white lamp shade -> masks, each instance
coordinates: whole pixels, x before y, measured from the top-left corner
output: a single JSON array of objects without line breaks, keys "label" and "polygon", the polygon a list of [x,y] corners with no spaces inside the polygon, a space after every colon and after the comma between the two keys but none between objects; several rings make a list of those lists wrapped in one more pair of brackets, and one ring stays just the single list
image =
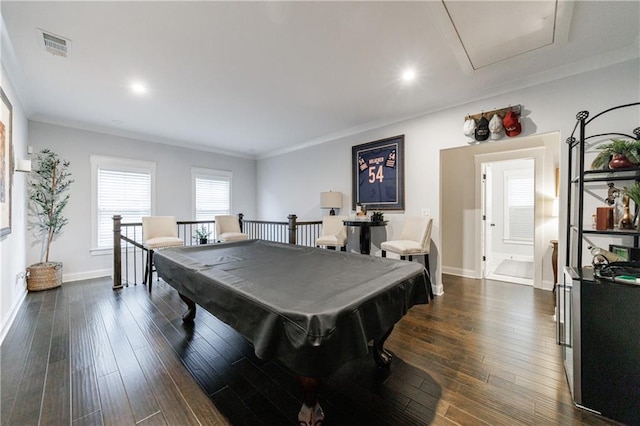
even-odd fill
[{"label": "white lamp shade", "polygon": [[320,205],[321,208],[342,208],[342,196],[341,192],[321,192],[321,196]]},{"label": "white lamp shade", "polygon": [[15,171],[20,172],[30,172],[31,170],[31,160],[25,159],[17,159],[16,162],[15,167]]}]

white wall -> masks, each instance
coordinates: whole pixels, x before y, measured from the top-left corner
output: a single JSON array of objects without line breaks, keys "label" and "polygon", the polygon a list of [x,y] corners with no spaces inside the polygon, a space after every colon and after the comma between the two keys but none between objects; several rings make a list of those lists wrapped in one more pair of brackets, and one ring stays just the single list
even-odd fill
[{"label": "white wall", "polygon": [[[340,213],[349,213],[351,190],[350,162],[352,146],[405,133],[406,214],[413,215],[420,214],[421,208],[430,208],[434,219],[433,242],[431,265],[438,262],[438,250],[440,246],[439,165],[438,150],[465,145],[468,139],[462,134],[462,126],[465,115],[521,103],[524,107],[522,136],[559,131],[563,142],[574,128],[576,112],[587,109],[594,114],[611,106],[638,101],[640,92],[640,61],[634,60],[593,71],[481,100],[366,132],[341,138],[321,145],[261,160],[257,163],[257,209],[262,219],[273,219],[294,212],[304,219],[319,219],[324,213],[319,207],[319,193],[330,189],[343,192],[346,207]],[[386,213],[390,221],[387,233],[392,237],[400,232],[403,215]],[[435,292],[442,292],[439,267],[435,273],[436,283]],[[560,265],[564,262],[564,243],[561,238],[559,245]],[[566,146],[562,142],[560,164],[566,161]],[[563,235],[563,211],[561,210],[559,235]],[[565,198],[566,188],[561,188],[561,200]],[[637,126],[626,121],[624,126]],[[566,180],[561,176],[561,186]],[[560,201],[562,210],[565,203]]]},{"label": "white wall", "polygon": [[[70,171],[75,182],[71,186],[69,203],[64,214],[69,220],[60,237],[52,244],[50,260],[63,262],[63,281],[71,281],[93,277],[110,275],[112,267],[112,255],[94,255],[90,254],[91,210],[91,181],[90,154],[156,162],[156,215],[174,215],[180,220],[192,220],[192,198],[191,167],[233,171],[232,213],[245,213],[248,219],[256,216],[255,160],[241,158],[159,144],[31,121],[29,125],[29,145],[34,148],[34,153],[46,147],[70,162]],[[28,263],[40,262],[40,245],[28,249]],[[30,232],[27,236],[29,244],[34,240]]]},{"label": "white wall", "polygon": [[[26,283],[24,279],[19,279],[18,274],[25,271],[27,264],[25,242],[26,225],[27,221],[26,214],[26,173],[14,173],[12,191],[12,216],[11,233],[0,240],[0,342],[2,341],[26,293]],[[13,112],[12,125],[12,139],[15,158],[26,158],[27,134],[27,119],[3,65],[1,71],[0,85],[11,103]]]}]

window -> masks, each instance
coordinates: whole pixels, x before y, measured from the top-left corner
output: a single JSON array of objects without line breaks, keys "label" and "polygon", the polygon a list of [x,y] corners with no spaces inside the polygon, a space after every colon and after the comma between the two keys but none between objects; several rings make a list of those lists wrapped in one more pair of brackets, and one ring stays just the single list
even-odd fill
[{"label": "window", "polygon": [[505,205],[506,209],[505,222],[505,239],[522,242],[533,243],[534,231],[534,183],[533,168],[529,171],[505,172],[505,187],[506,200]]},{"label": "window", "polygon": [[121,214],[123,223],[138,223],[142,221],[142,217],[152,215],[154,209],[155,163],[143,161],[96,156],[91,156],[92,182],[92,248],[97,249],[111,249],[113,245],[113,214]]},{"label": "window", "polygon": [[231,190],[232,172],[197,168],[192,168],[194,211],[195,220],[213,220],[216,215],[230,214],[231,210]]}]

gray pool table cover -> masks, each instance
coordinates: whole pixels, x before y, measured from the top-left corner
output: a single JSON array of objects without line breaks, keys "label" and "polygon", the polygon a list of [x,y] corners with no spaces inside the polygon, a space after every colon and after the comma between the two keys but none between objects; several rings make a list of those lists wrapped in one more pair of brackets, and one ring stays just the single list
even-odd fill
[{"label": "gray pool table cover", "polygon": [[380,337],[405,315],[414,304],[428,303],[427,285],[431,284],[422,264],[370,256],[257,240],[230,243],[161,249],[154,253],[154,262],[160,277],[181,293],[229,325],[252,343],[257,357],[266,360],[276,358],[296,373],[307,377],[325,377],[348,361],[365,355],[368,351],[368,341]]}]

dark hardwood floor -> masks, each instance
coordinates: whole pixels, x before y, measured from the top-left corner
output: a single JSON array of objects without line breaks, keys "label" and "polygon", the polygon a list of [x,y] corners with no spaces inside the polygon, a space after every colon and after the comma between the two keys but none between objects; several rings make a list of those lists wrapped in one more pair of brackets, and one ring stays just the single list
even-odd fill
[{"label": "dark hardwood floor", "polygon": [[[200,308],[193,326],[187,326],[180,320],[184,307],[175,290],[162,282],[154,283],[152,295],[141,284],[113,292],[108,278],[63,284],[59,289],[29,294],[0,349],[0,425],[70,424],[81,425],[174,424],[295,425],[302,395],[294,375],[278,362],[257,360],[250,345],[234,331]],[[320,400],[326,415],[325,425],[417,425],[421,424],[498,425],[616,424],[593,414],[573,407],[562,367],[560,348],[556,345],[552,293],[523,286],[493,281],[481,281],[444,276],[445,294],[428,305],[414,307],[396,326],[385,347],[396,355],[389,371],[378,370],[370,356],[351,362],[321,384]]]}]

